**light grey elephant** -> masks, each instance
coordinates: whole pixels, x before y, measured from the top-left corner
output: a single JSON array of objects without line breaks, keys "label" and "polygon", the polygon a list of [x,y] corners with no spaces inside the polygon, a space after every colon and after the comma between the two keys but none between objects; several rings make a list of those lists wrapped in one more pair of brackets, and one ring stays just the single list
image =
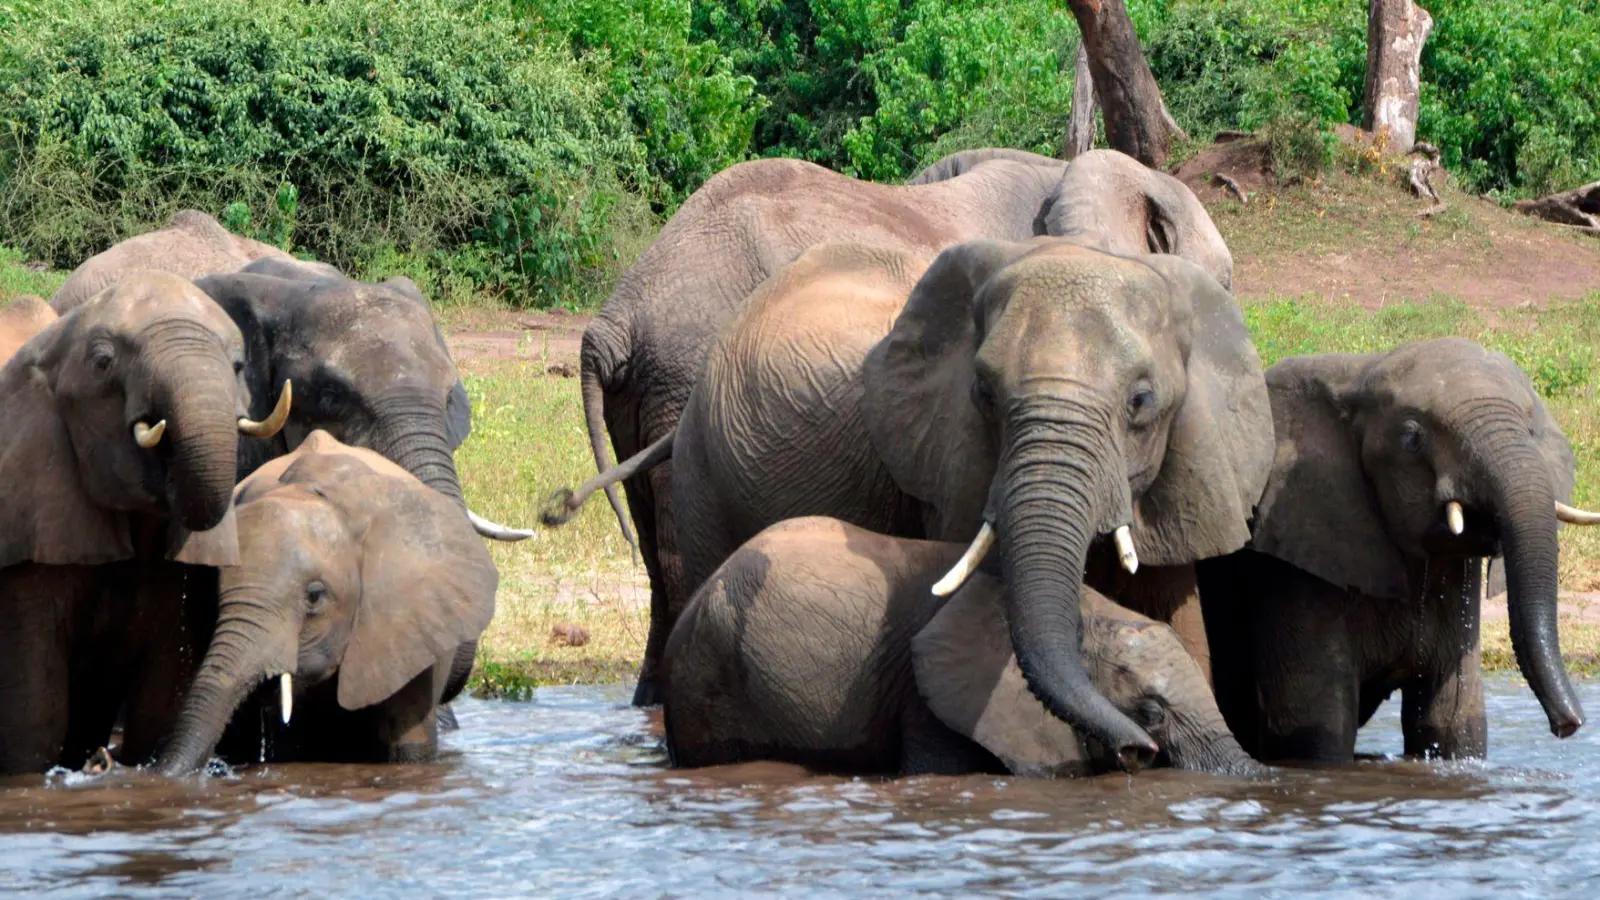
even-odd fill
[{"label": "light grey elephant", "polygon": [[[697,593],[671,633],[664,672],[664,720],[669,757],[676,766],[702,766],[770,758],[836,772],[909,774],[983,771],[1038,776],[1077,776],[1117,769],[1118,763],[1103,747],[1050,714],[1029,689],[1012,653],[1002,582],[979,572],[947,599],[929,589],[962,555],[961,545],[890,538],[826,518],[804,518],[770,527],[738,550]],[[1262,772],[1229,732],[1200,670],[1171,630],[1085,589],[1083,596],[1083,662],[1098,690],[1155,738],[1161,748],[1155,763],[1235,775]]]},{"label": "light grey elephant", "polygon": [[43,299],[34,295],[20,295],[0,307],[0,365],[4,365],[27,341],[44,329],[57,318],[56,313]]},{"label": "light grey elephant", "polygon": [[[581,382],[589,438],[600,470],[609,466],[606,433],[619,458],[627,459],[671,433],[717,332],[742,308],[752,290],[807,249],[823,242],[870,243],[930,256],[960,242],[981,238],[1017,241],[1044,234],[1070,234],[1080,243],[1119,253],[1172,253],[1192,260],[1226,287],[1231,282],[1232,260],[1226,246],[1198,200],[1179,181],[1114,151],[1094,151],[1067,164],[1028,154],[982,150],[964,153],[935,164],[911,185],[893,186],[862,182],[801,161],[774,159],[739,164],[713,177],[689,198],[618,286],[583,335]],[[635,702],[644,706],[658,701],[654,674],[671,620],[689,595],[675,536],[670,466],[636,472],[626,481],[628,504],[652,587],[652,622]],[[629,529],[614,490],[607,492],[626,533]]]}]

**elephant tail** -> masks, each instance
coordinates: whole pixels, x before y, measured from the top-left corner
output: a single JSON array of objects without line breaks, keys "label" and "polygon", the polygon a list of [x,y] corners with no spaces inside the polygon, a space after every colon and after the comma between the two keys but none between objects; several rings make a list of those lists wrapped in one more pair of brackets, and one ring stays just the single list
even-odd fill
[{"label": "elephant tail", "polygon": [[[631,545],[635,542],[615,492],[617,484],[672,458],[676,427],[664,436],[619,465],[604,470],[575,489],[563,488],[553,493],[546,501],[540,513],[542,524],[554,527],[566,523],[597,490],[605,490],[623,527],[624,534]],[[595,442],[597,462],[603,462],[603,450],[597,438]]]},{"label": "elephant tail", "polygon": [[[604,418],[604,390],[597,370],[589,364],[586,356],[581,372],[581,392],[590,444],[600,480],[612,467]],[[575,495],[569,490],[562,490],[548,499],[542,519],[547,526],[561,525],[570,518],[587,498],[588,494]],[[637,554],[638,544],[616,486],[616,481],[604,483],[604,491],[626,542]],[[598,480],[593,478],[586,485]]]}]

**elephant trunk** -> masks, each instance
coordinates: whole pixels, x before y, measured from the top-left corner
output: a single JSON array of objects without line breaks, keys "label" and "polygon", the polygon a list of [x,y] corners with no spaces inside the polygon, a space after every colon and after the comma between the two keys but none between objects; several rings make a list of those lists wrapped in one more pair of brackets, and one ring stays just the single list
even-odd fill
[{"label": "elephant trunk", "polygon": [[[1132,770],[1152,762],[1159,749],[1150,737],[1097,691],[1085,670],[1081,653],[1081,593],[1088,546],[1105,524],[1107,510],[1128,509],[1126,478],[1121,475],[1120,454],[1112,437],[1110,412],[1060,399],[1042,404],[1026,398],[1016,402],[1008,424],[1009,442],[1000,465],[996,496],[991,499],[1003,545],[1002,564],[1007,585],[1007,615],[1016,659],[1030,689],[1051,713],[1105,744],[1123,767]],[[1128,524],[1126,511],[1109,517],[1123,519],[1111,525]]]},{"label": "elephant trunk", "polygon": [[1557,577],[1558,545],[1554,490],[1527,429],[1522,411],[1509,404],[1471,412],[1462,430],[1488,478],[1506,564],[1509,621],[1513,648],[1521,671],[1543,707],[1553,733],[1559,737],[1571,736],[1583,723],[1583,713],[1562,661],[1557,625]]},{"label": "elephant trunk", "polygon": [[424,390],[402,388],[379,398],[373,405],[377,422],[373,449],[404,468],[430,487],[464,504],[463,494],[446,430],[444,400]]},{"label": "elephant trunk", "polygon": [[[246,598],[224,588],[219,619],[205,657],[186,696],[176,724],[154,767],[165,776],[181,776],[202,768],[210,758],[239,705],[264,678],[295,668],[298,629],[273,612],[270,600]],[[283,633],[292,636],[288,642],[282,639]]]},{"label": "elephant trunk", "polygon": [[168,504],[179,523],[189,531],[204,531],[221,523],[231,503],[237,465],[238,400],[232,388],[237,382],[228,359],[219,352],[213,335],[191,322],[168,322],[154,327],[158,332],[149,339],[153,406],[147,416],[166,421],[163,439],[169,444]]}]

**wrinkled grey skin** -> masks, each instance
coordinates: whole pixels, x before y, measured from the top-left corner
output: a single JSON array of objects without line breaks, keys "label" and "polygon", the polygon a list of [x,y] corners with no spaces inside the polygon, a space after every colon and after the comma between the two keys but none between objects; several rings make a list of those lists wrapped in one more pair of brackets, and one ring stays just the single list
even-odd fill
[{"label": "wrinkled grey skin", "polygon": [[813,249],[761,287],[714,346],[673,438],[674,498],[686,582],[697,586],[738,546],[766,527],[799,515],[828,515],[877,532],[967,543],[987,520],[998,534],[995,555],[1011,589],[1006,599],[1016,654],[1030,686],[1053,713],[1124,753],[1150,753],[1149,739],[1094,691],[1077,659],[1079,591],[1093,554],[1106,552],[1112,531],[1129,525],[1142,566],[1173,567],[1236,550],[1249,538],[1247,517],[1271,467],[1270,415],[1260,365],[1233,298],[1198,267],[1169,255],[1113,256],[1051,237],[1021,243],[974,241],[948,249],[922,273],[926,259],[885,249],[829,244]]},{"label": "wrinkled grey skin", "polygon": [[[1213,652],[1215,685],[1222,709],[1247,750],[1267,759],[1350,760],[1358,728],[1394,690],[1402,691],[1405,752],[1417,756],[1482,757],[1487,750],[1479,649],[1479,591],[1483,557],[1505,555],[1510,618],[1517,659],[1557,735],[1570,735],[1584,720],[1562,663],[1556,626],[1557,550],[1555,502],[1567,500],[1575,478],[1572,450],[1525,375],[1506,357],[1459,338],[1409,344],[1385,354],[1307,356],[1284,361],[1267,372],[1278,446],[1274,468],[1257,513],[1251,550],[1199,565],[1201,595]],[[1464,507],[1464,532],[1456,537],[1447,526],[1445,505],[1452,500]]]},{"label": "wrinkled grey skin", "polygon": [[[292,379],[296,398],[288,424],[271,445],[254,444],[240,459],[241,479],[267,460],[291,451],[314,429],[324,429],[344,444],[374,450],[465,508],[453,454],[471,433],[470,402],[426,300],[410,280],[401,276],[374,284],[349,279],[333,271],[292,260],[261,260],[236,273],[200,279],[197,283],[233,317],[247,338],[247,376],[254,391]],[[466,685],[476,646],[464,645],[448,693],[451,699]]]},{"label": "wrinkled grey skin", "polygon": [[[1001,582],[980,572],[949,600],[933,596],[929,587],[961,555],[961,545],[890,538],[823,517],[791,520],[768,529],[737,551],[695,595],[671,634],[665,669],[664,721],[672,764],[685,767],[775,759],[835,772],[898,774],[984,772],[1070,777],[1114,770],[1117,765],[1098,745],[1050,714],[1028,690],[1011,651]],[[1227,730],[1201,672],[1171,630],[1085,590],[1083,659],[1097,688],[1161,744],[1157,764],[1236,775],[1261,772]]]},{"label": "wrinkled grey skin", "polygon": [[133,271],[143,269],[164,271],[192,281],[208,275],[235,271],[256,260],[268,258],[291,260],[289,254],[269,245],[232,234],[210,215],[194,210],[184,210],[174,215],[167,225],[160,229],[125,240],[83,262],[51,298],[51,304],[58,312],[65,313]]},{"label": "wrinkled grey skin", "polygon": [[[191,283],[164,273],[142,272],[130,276],[50,324],[19,349],[0,371],[0,479],[7,487],[0,509],[0,704],[0,773],[39,772],[57,764],[75,766],[108,740],[119,712],[126,709],[122,751],[127,759],[148,753],[168,723],[192,663],[181,651],[181,636],[203,610],[170,600],[181,595],[182,568],[168,558],[220,565],[238,560],[229,505],[236,464],[238,421],[251,400],[237,368],[243,361],[242,338],[230,319]],[[134,425],[167,422],[161,440],[149,449],[135,443]]]},{"label": "wrinkled grey skin", "polygon": [[[624,460],[672,432],[716,333],[742,307],[750,291],[808,248],[826,241],[871,243],[931,256],[959,242],[979,238],[1019,240],[1069,227],[1083,240],[1122,252],[1175,252],[1205,264],[1226,287],[1231,276],[1231,258],[1208,216],[1180,182],[1110,150],[1086,154],[1069,165],[984,156],[991,151],[972,151],[929,167],[942,178],[902,187],[861,182],[798,160],[764,160],[736,165],[712,178],[683,204],[652,245],[622,280],[583,336],[581,386],[592,449],[601,470],[609,465],[604,436],[608,433],[617,458]],[[682,576],[672,508],[671,467],[660,466],[626,481],[629,510],[652,586],[652,623],[635,702],[644,706],[658,701],[654,674],[671,620],[690,594]],[[1109,189],[1135,191],[1133,200],[1110,200],[1092,194]]]},{"label": "wrinkled grey skin", "polygon": [[[216,627],[157,768],[165,774],[180,774],[201,768],[216,750],[231,719],[235,724],[222,755],[234,762],[308,760],[417,762],[432,759],[437,749],[436,717],[458,648],[477,639],[492,617],[497,578],[493,560],[455,504],[377,453],[343,445],[324,431],[315,431],[293,452],[262,466],[234,491],[240,551],[240,563],[214,572],[209,582],[217,609]],[[293,675],[293,720],[282,724],[278,674]]]}]

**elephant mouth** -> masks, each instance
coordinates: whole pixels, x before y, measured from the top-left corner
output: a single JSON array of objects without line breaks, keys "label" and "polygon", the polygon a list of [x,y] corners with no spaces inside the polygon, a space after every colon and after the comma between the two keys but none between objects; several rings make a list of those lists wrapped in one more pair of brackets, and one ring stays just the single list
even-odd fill
[{"label": "elephant mouth", "polygon": [[1501,555],[1501,527],[1494,510],[1464,505],[1462,505],[1462,529],[1458,535],[1444,516],[1432,524],[1423,536],[1421,542],[1423,550],[1431,555],[1446,555],[1476,557],[1491,557]]}]

